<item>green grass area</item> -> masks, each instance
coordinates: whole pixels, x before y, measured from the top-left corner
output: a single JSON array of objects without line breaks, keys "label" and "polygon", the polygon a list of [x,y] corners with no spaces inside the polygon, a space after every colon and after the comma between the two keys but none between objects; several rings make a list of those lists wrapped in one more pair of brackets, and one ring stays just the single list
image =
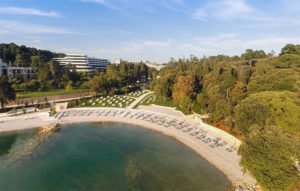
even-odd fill
[{"label": "green grass area", "polygon": [[158,96],[153,93],[154,94],[151,94],[145,97],[139,104],[140,105],[148,105],[152,104],[168,107],[173,107],[182,112],[185,114],[189,114],[188,113],[187,111],[183,109],[178,107],[174,102],[172,99],[165,99],[162,97]]},{"label": "green grass area", "polygon": [[135,99],[128,96],[119,95],[115,95],[113,96],[103,96],[96,98],[86,100],[80,103],[75,107],[111,107],[124,108],[126,107],[134,101]]},{"label": "green grass area", "polygon": [[169,99],[165,99],[161,97],[154,94],[151,94],[147,96],[140,102],[140,105],[148,105],[152,104],[164,106],[171,107],[176,107],[176,106],[173,101],[174,100]]},{"label": "green grass area", "polygon": [[29,98],[40,97],[44,97],[60,95],[65,95],[69,94],[82,93],[87,92],[90,90],[88,89],[74,89],[70,92],[69,92],[64,89],[52,89],[54,90],[44,91],[40,91],[28,92],[30,91],[23,93],[25,92],[18,92],[17,95],[18,98]]},{"label": "green grass area", "polygon": [[141,96],[146,93],[148,92],[144,91],[134,91],[136,92],[132,92],[128,94],[128,96],[137,98]]}]

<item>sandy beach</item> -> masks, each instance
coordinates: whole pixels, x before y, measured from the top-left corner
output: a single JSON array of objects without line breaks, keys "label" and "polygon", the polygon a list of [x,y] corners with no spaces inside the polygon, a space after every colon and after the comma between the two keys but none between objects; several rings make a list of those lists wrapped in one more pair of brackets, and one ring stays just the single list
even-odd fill
[{"label": "sandy beach", "polygon": [[[225,146],[213,147],[212,144],[200,139],[195,136],[191,136],[189,131],[188,133],[180,129],[171,126],[166,128],[161,125],[134,117],[131,118],[127,116],[118,115],[114,116],[110,115],[104,116],[99,114],[98,112],[109,111],[119,111],[135,113],[152,113],[158,116],[160,115],[169,120],[175,119],[179,121],[182,120],[200,129],[201,128],[205,130],[205,126],[198,124],[194,121],[185,117],[173,116],[168,114],[138,109],[125,109],[103,108],[78,108],[74,109],[69,109],[58,113],[55,118],[53,117],[49,117],[48,113],[36,113],[13,117],[4,117],[0,118],[0,132],[20,130],[22,129],[42,127],[48,124],[58,123],[61,124],[67,124],[89,122],[112,122],[133,124],[138,126],[143,127],[160,132],[168,136],[174,137],[176,139],[192,149],[220,170],[235,184],[244,185],[251,184],[255,184],[255,180],[247,174],[244,174],[239,162],[240,162],[240,157],[237,153],[238,143],[240,141],[234,139],[225,132],[207,130],[206,137],[217,138],[227,143]],[[88,114],[86,115],[72,115],[72,113],[83,112]]]}]

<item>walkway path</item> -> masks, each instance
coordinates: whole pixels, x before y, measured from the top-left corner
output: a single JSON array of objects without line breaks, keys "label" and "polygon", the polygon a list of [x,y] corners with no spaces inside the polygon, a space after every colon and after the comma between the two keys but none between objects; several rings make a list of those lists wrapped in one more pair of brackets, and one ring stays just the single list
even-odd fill
[{"label": "walkway path", "polygon": [[126,108],[128,109],[132,109],[140,102],[144,99],[144,98],[154,92],[149,92],[145,94],[144,94],[139,97]]}]

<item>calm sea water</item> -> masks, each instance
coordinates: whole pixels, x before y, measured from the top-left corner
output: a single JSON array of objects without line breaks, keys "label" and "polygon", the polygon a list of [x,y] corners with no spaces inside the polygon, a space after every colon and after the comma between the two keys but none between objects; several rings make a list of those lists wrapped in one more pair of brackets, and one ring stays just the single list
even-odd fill
[{"label": "calm sea water", "polygon": [[218,170],[190,149],[174,139],[153,131],[131,125],[112,123],[85,123],[65,126],[57,132],[45,135],[39,135],[36,130],[28,130],[11,133],[0,133],[0,191],[75,191],[79,190],[86,191],[156,191],[177,191],[226,191],[230,183],[227,178]]}]

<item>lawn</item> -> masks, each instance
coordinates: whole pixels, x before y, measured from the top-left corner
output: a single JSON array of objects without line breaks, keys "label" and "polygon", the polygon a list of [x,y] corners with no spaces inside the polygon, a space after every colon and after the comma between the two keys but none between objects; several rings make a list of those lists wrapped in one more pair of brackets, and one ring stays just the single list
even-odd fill
[{"label": "lawn", "polygon": [[141,101],[139,105],[148,105],[152,104],[168,107],[173,107],[182,112],[185,114],[187,114],[187,111],[183,109],[178,107],[174,102],[172,99],[165,99],[162,97],[158,96],[154,94],[151,94],[147,96]]},{"label": "lawn", "polygon": [[72,94],[88,92],[90,90],[88,89],[74,89],[70,92],[69,92],[64,89],[52,89],[54,90],[44,91],[39,91],[29,92],[29,91],[25,93],[18,92],[17,95],[18,98],[26,98],[43,97],[54,96],[59,95],[63,95]]},{"label": "lawn", "polygon": [[95,98],[89,99],[80,103],[79,104],[77,107],[111,107],[124,108],[126,107],[134,101],[135,99],[128,96],[119,95],[116,95],[112,96],[103,96]]},{"label": "lawn", "polygon": [[136,92],[132,92],[127,95],[131,97],[137,98],[146,93],[148,92],[146,91],[134,91]]},{"label": "lawn", "polygon": [[154,94],[151,94],[147,96],[140,102],[140,105],[148,105],[152,104],[164,106],[169,107],[177,107],[174,103],[172,99],[165,99],[161,97]]}]

